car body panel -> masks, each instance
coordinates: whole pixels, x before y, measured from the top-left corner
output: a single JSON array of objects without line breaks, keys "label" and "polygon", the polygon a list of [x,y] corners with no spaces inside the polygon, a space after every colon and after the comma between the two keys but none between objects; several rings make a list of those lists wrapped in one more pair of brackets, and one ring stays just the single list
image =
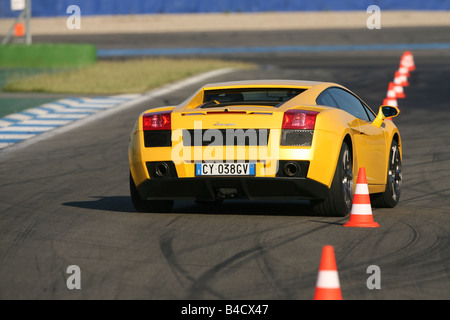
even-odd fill
[{"label": "car body panel", "polygon": [[[349,90],[335,83],[326,82],[279,80],[260,80],[256,81],[240,81],[212,84],[202,87],[190,97],[177,106],[171,106],[149,109],[140,115],[130,136],[129,153],[130,171],[137,188],[151,180],[146,163],[162,161],[173,162],[176,170],[176,181],[187,179],[197,180],[204,178],[195,176],[195,163],[221,161],[225,160],[255,162],[255,176],[251,179],[239,178],[244,184],[258,178],[272,178],[276,180],[279,162],[285,160],[293,160],[310,161],[305,179],[327,188],[331,187],[338,160],[341,147],[344,140],[350,141],[354,166],[352,175],[357,176],[359,166],[365,166],[370,193],[383,192],[386,184],[389,153],[392,140],[397,139],[401,152],[401,143],[399,131],[392,121],[385,119],[379,129],[369,121],[357,118],[346,111],[329,106],[317,105],[316,99],[326,88],[335,87]],[[197,108],[204,102],[205,92],[212,90],[224,90],[236,88],[300,88],[306,90],[277,107],[250,105],[243,105],[202,109]],[[310,146],[280,146],[281,129],[284,113],[289,110],[304,110],[318,112]],[[205,131],[211,136],[201,135],[201,140],[230,129],[236,130],[270,130],[267,145],[228,146],[224,145],[185,145],[187,130],[195,134]],[[145,147],[143,133],[143,115],[155,112],[171,111],[171,135],[172,145],[163,147]],[[212,183],[233,179],[232,177],[217,177],[207,182]],[[165,198],[172,198],[169,193]],[[179,195],[173,198],[184,198]]]}]

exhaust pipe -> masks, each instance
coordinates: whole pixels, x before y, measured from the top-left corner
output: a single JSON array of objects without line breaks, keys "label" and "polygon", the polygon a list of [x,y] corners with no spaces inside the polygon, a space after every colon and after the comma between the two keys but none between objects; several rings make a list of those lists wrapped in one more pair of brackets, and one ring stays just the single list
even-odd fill
[{"label": "exhaust pipe", "polygon": [[167,163],[163,162],[156,164],[155,169],[155,173],[158,177],[162,177],[161,178],[169,175],[170,173],[170,168]]},{"label": "exhaust pipe", "polygon": [[287,162],[284,166],[284,172],[286,176],[291,177],[297,176],[300,172],[300,168],[297,162]]}]

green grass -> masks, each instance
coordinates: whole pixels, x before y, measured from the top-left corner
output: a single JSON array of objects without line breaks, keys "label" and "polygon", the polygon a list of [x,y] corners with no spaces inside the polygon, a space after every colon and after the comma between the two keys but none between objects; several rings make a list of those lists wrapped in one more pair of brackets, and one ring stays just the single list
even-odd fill
[{"label": "green grass", "polygon": [[252,65],[243,63],[209,59],[172,59],[160,58],[152,59],[146,59],[119,61],[99,61],[94,65],[69,71],[58,72],[54,71],[17,80],[7,81],[3,89],[6,92],[34,92],[80,94],[102,94],[106,95],[128,93],[142,93],[165,84],[180,80],[190,76],[211,70],[230,67],[241,68],[251,68]]},{"label": "green grass", "polygon": [[[0,68],[0,92],[7,83],[14,82],[27,78],[41,74],[49,74],[62,71],[65,69],[42,68]],[[65,70],[70,70],[69,68]]]},{"label": "green grass", "polygon": [[88,44],[44,44],[36,44],[28,45],[20,44],[0,45],[0,67],[7,68],[74,68],[83,67],[94,64],[97,60],[97,50],[95,46]]}]

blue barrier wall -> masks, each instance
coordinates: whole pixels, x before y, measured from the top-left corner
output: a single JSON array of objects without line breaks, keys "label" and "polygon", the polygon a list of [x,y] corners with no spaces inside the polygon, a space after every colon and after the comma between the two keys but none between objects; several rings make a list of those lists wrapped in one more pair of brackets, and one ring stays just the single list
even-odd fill
[{"label": "blue barrier wall", "polygon": [[[366,10],[369,5],[377,5],[383,10],[450,10],[450,0],[331,0],[208,0],[32,0],[32,15],[36,17],[61,16],[66,16],[67,7],[71,5],[79,5],[82,15],[112,15],[174,13],[205,13],[228,12],[256,12],[279,11],[313,11],[336,10]],[[19,14],[10,11],[10,0],[0,0],[0,17],[13,17]]]}]

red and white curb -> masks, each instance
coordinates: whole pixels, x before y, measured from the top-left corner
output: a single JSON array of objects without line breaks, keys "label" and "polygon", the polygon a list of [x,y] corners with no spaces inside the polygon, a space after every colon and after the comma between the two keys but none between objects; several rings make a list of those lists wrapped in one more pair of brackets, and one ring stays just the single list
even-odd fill
[{"label": "red and white curb", "polygon": [[207,72],[184,79],[152,90],[143,94],[130,94],[93,98],[67,98],[26,110],[0,119],[0,151],[11,150],[8,147],[14,146],[20,142],[17,147],[27,145],[56,134],[64,132],[83,125],[89,122],[98,120],[135,105],[184,88],[188,86],[207,81],[211,78],[224,75],[237,70],[233,68],[225,68]]},{"label": "red and white curb", "polygon": [[63,99],[25,110],[16,114],[12,114],[0,119],[0,149],[5,148],[17,143],[34,137],[45,132],[51,131],[75,121],[85,118],[104,110],[113,108],[135,98],[140,95],[130,95],[120,95],[107,97],[87,98],[69,98]]}]

